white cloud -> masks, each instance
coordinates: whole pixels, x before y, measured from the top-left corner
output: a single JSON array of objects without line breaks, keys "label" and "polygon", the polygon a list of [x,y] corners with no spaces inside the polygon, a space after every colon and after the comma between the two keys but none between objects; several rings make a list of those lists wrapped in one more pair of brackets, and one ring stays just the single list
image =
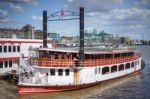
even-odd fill
[{"label": "white cloud", "polygon": [[117,0],[115,1],[121,4],[123,4],[124,0]]},{"label": "white cloud", "polygon": [[37,16],[33,15],[30,17],[34,20],[42,20],[42,16]]},{"label": "white cloud", "polygon": [[8,14],[8,12],[4,10],[0,9],[0,18],[3,17],[7,16]]},{"label": "white cloud", "polygon": [[69,2],[73,2],[75,0],[66,0]]},{"label": "white cloud", "polygon": [[64,29],[64,27],[58,26],[50,26],[50,29],[48,26],[48,31],[51,33],[58,33],[62,36],[75,36],[79,34],[76,28],[70,26],[70,27]]},{"label": "white cloud", "polygon": [[80,8],[78,7],[82,7],[80,6],[84,7],[86,12],[94,12],[92,11],[101,12],[99,11],[103,12],[106,12],[118,6],[118,5],[122,5],[124,0],[72,0],[74,1],[70,0],[73,2],[69,2],[71,1],[69,0],[70,1],[66,0],[66,3],[68,7],[68,9],[71,9],[75,10],[73,9],[77,10]]},{"label": "white cloud", "polygon": [[33,4],[38,1],[36,0],[0,0],[0,2],[5,3],[11,3],[18,4],[29,3]]},{"label": "white cloud", "polygon": [[107,13],[101,12],[94,12],[86,13],[87,17],[85,17],[85,27],[89,28],[88,27],[97,29],[99,31],[103,30],[109,33],[118,34],[125,34],[125,35],[129,34],[138,35],[138,34],[147,35],[146,37],[148,37],[145,39],[150,39],[149,37],[150,37],[149,31],[150,27],[150,10],[146,9],[142,9],[136,8],[132,7],[134,8],[130,8],[124,9],[125,8],[119,9],[113,9]]},{"label": "white cloud", "polygon": [[144,21],[145,19],[150,20],[150,10],[142,9],[133,8],[131,9],[116,9],[112,10],[108,13],[95,12],[87,13],[86,15],[92,18],[99,18],[99,20],[112,21],[135,21],[139,22],[140,21]]},{"label": "white cloud", "polygon": [[143,27],[143,25],[138,24],[136,25],[129,25],[130,28],[134,29],[138,29]]},{"label": "white cloud", "polygon": [[38,3],[34,0],[32,3],[34,6],[38,6]]},{"label": "white cloud", "polygon": [[[118,9],[119,4],[120,5],[124,5],[123,4],[125,0],[103,0],[105,1],[99,0],[83,0],[85,1],[78,0],[74,0],[74,1],[70,3],[70,1],[68,4],[69,8],[73,8],[74,10],[75,6],[77,8],[82,5],[83,6],[85,7],[86,14],[85,19],[86,25],[93,28],[94,27],[101,27],[101,30],[104,26],[111,27],[127,27],[129,26],[133,28],[140,28],[145,27],[150,24],[150,10],[146,9],[142,9],[133,7],[124,8],[120,6]],[[145,0],[142,2],[146,2],[150,1],[150,0]],[[142,25],[142,27],[139,27],[139,25]],[[141,0],[140,1],[141,3]],[[133,26],[130,26],[131,25]]]},{"label": "white cloud", "polygon": [[150,0],[140,0],[140,2],[144,5],[148,5],[150,2]]},{"label": "white cloud", "polygon": [[[7,22],[9,19],[7,17],[8,16],[8,12],[4,10],[0,9],[0,22]],[[0,23],[1,24],[1,23]],[[3,24],[3,23],[2,24]]]},{"label": "white cloud", "polygon": [[100,14],[99,12],[89,12],[91,13],[86,13],[86,15],[92,17],[96,16]]},{"label": "white cloud", "polygon": [[[0,17],[0,22],[7,22],[9,21],[9,18],[5,18],[1,19]],[[2,23],[2,24],[3,24],[4,23]]]},{"label": "white cloud", "polygon": [[27,3],[34,2],[37,0],[17,0],[20,1]]},{"label": "white cloud", "polygon": [[150,20],[149,15],[150,17],[150,10],[142,9],[133,8],[131,9],[118,9],[111,11],[111,18],[109,19],[122,20],[126,20],[124,21],[130,20],[139,22],[140,21],[144,21],[145,19]]},{"label": "white cloud", "polygon": [[150,5],[150,0],[139,0],[137,1],[135,0],[134,3],[133,7],[143,9],[148,9]]},{"label": "white cloud", "polygon": [[23,8],[19,5],[12,3],[10,3],[10,8],[17,12],[24,12]]}]

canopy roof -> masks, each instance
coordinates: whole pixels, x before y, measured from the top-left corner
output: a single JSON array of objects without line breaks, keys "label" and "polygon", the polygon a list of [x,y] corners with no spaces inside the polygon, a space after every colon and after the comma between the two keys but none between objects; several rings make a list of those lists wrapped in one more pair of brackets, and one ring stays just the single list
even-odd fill
[{"label": "canopy roof", "polygon": [[[115,54],[119,53],[123,53],[134,52],[135,50],[127,48],[128,49],[124,49],[112,48],[107,49],[105,48],[106,49],[102,48],[104,49],[100,48],[85,48],[85,52],[83,53],[88,54],[112,54],[117,53]],[[72,53],[78,53],[79,52],[79,48],[75,47],[77,48],[73,48],[69,47],[70,48],[39,48],[40,51],[48,51],[57,52]]]}]

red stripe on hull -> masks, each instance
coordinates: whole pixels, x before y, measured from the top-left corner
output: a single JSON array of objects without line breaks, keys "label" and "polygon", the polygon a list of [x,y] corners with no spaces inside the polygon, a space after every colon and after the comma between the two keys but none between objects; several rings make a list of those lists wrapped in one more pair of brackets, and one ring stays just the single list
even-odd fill
[{"label": "red stripe on hull", "polygon": [[136,71],[132,73],[119,77],[118,77],[111,79],[103,81],[97,82],[86,84],[77,85],[73,85],[59,86],[27,86],[19,85],[18,87],[19,95],[26,95],[38,93],[43,93],[52,92],[63,91],[70,90],[74,90],[86,88],[94,86],[100,83],[104,83],[108,81],[117,79],[128,76],[132,75],[142,70],[137,70],[139,71]]},{"label": "red stripe on hull", "polygon": [[7,57],[5,58],[0,58],[0,61],[12,60],[16,60],[20,58],[18,57]]},{"label": "red stripe on hull", "polygon": [[73,90],[81,89],[86,88],[93,86],[94,86],[98,83],[90,83],[92,84],[87,84],[77,85],[73,85],[59,86],[20,86],[18,87],[19,93],[19,95],[23,95],[30,94],[39,93],[54,92],[60,91]]},{"label": "red stripe on hull", "polygon": [[[42,40],[40,41],[33,41],[29,39],[30,40],[25,41],[21,40],[21,41],[10,40],[6,41],[1,41],[0,39],[0,44],[3,44],[8,43],[12,44],[19,43],[17,44],[26,43],[41,43],[42,45],[43,41]],[[48,45],[49,44],[55,43],[56,42],[48,41]]]}]

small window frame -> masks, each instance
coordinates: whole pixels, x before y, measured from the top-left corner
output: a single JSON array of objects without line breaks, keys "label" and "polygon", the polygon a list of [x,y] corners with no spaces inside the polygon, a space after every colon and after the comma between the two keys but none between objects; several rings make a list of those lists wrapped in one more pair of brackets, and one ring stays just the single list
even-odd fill
[{"label": "small window frame", "polygon": [[65,70],[65,75],[68,76],[70,75],[70,70],[68,69]]},{"label": "small window frame", "polygon": [[13,48],[13,52],[16,52],[16,46],[14,44]]},{"label": "small window frame", "polygon": [[54,69],[50,69],[50,74],[51,76],[55,76],[56,72],[56,70]]},{"label": "small window frame", "polygon": [[63,76],[63,69],[58,69],[58,76]]}]

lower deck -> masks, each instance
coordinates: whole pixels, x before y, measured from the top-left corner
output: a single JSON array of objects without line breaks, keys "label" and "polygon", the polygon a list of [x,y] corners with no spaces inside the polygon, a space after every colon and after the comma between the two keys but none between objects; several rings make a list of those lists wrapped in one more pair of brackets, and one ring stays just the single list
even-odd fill
[{"label": "lower deck", "polygon": [[19,85],[37,86],[53,86],[70,85],[76,85],[92,83],[102,81],[111,79],[129,74],[133,72],[137,71],[141,69],[141,58],[136,58],[138,59],[134,60],[117,64],[106,65],[100,66],[102,65],[97,66],[87,67],[78,67],[76,68],[64,67],[58,68],[60,67],[45,67],[33,66],[31,70],[30,68],[31,71],[27,72],[28,71],[21,72],[19,76]]},{"label": "lower deck", "polygon": [[14,70],[16,72],[18,72],[18,66],[19,62],[18,58],[10,58],[8,59],[7,57],[6,59],[0,60],[0,75],[7,75],[7,74],[12,72]]},{"label": "lower deck", "polygon": [[128,77],[129,76],[140,72],[140,70],[133,72],[129,74],[125,75],[115,78],[110,79],[108,80],[96,82],[87,84],[73,85],[68,85],[54,86],[45,86],[47,85],[41,86],[33,86],[23,85],[19,85],[18,89],[19,91],[19,95],[25,95],[30,94],[41,93],[52,92],[63,91],[70,90],[74,90],[86,88],[94,86],[98,84],[102,84],[108,82],[106,81],[114,80],[125,77]]}]

